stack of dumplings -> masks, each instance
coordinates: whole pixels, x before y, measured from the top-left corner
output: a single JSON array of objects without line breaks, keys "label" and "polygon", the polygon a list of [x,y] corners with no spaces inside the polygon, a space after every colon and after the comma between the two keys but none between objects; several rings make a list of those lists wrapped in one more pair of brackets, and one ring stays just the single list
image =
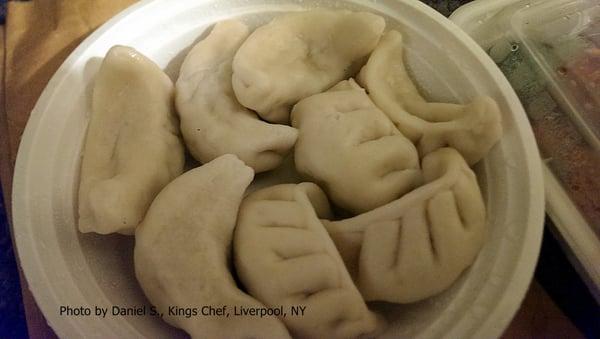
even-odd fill
[{"label": "stack of dumplings", "polygon": [[501,114],[496,102],[492,98],[481,96],[477,97],[470,103],[466,105],[427,102],[420,94],[408,74],[403,62],[403,39],[399,32],[392,30],[384,35],[364,66],[358,76],[359,83],[367,90],[375,104],[384,112],[403,134],[416,144],[422,156],[439,148],[448,146],[457,149],[470,165],[475,164],[485,156],[502,135]]},{"label": "stack of dumplings", "polygon": [[258,173],[276,168],[281,164],[283,158],[293,147],[297,138],[297,130],[289,126],[273,124],[260,120],[257,114],[239,103],[232,89],[232,62],[236,51],[249,34],[247,26],[238,21],[225,21],[215,25],[210,35],[193,47],[184,61],[176,85],[176,105],[181,121],[180,125],[184,140],[194,158],[204,164],[224,154],[235,154]]},{"label": "stack of dumplings", "polygon": [[271,122],[287,123],[291,109],[299,100],[326,90],[338,82],[351,76],[356,64],[369,55],[377,44],[385,27],[385,21],[380,17],[371,13],[340,10],[315,10],[303,12],[297,12],[277,17],[267,24],[256,29],[242,44],[234,57],[232,82],[235,93],[240,103],[254,110],[264,119]]},{"label": "stack of dumplings", "polygon": [[253,193],[245,198],[240,208],[234,244],[235,262],[240,279],[249,292],[273,308],[281,304],[286,308],[296,305],[303,306],[308,310],[304,317],[288,317],[283,319],[293,335],[300,338],[353,338],[377,333],[383,323],[368,308],[347,271],[340,255],[320,218],[331,218],[327,197],[319,187],[312,183],[276,185]]},{"label": "stack of dumplings", "polygon": [[[368,302],[412,303],[444,292],[475,261],[486,235],[486,209],[472,165],[480,161],[502,137],[501,112],[493,99],[481,95],[468,104],[432,103],[422,97],[403,63],[403,38],[397,30],[385,31],[385,19],[372,13],[318,9],[282,14],[253,31],[239,19],[217,23],[208,35],[192,47],[181,67],[178,79],[174,84],[157,65],[132,48],[117,45],[108,52],[96,77],[91,115],[82,160],[79,193],[79,230],[83,232],[135,234],[134,260],[136,277],[150,302],[164,315],[163,320],[197,338],[371,338],[386,332],[386,321]],[[230,314],[219,316],[179,316],[168,313],[169,307],[194,308],[205,306],[236,308],[285,310],[265,316]],[[285,157],[292,157],[297,180],[250,190],[256,174],[267,177],[286,164]],[[184,174],[185,148],[199,164]],[[286,314],[297,306],[306,310],[302,316]]]},{"label": "stack of dumplings", "polygon": [[365,212],[389,202],[418,186],[422,181],[418,154],[414,145],[398,131],[384,113],[375,106],[363,89],[351,79],[342,81],[326,92],[314,95],[299,102],[292,111],[292,126],[298,128],[300,134],[295,148],[295,162],[298,172],[322,186],[335,204],[353,213]]}]

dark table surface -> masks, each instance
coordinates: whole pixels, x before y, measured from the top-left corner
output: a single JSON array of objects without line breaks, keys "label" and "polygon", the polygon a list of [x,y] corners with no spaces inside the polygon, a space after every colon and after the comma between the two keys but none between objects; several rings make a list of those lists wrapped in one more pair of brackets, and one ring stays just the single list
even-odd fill
[{"label": "dark table surface", "polygon": [[6,216],[2,196],[0,193],[0,338],[19,338],[27,336],[27,330],[19,280],[19,274],[12,246],[12,241],[9,230],[9,225]]}]

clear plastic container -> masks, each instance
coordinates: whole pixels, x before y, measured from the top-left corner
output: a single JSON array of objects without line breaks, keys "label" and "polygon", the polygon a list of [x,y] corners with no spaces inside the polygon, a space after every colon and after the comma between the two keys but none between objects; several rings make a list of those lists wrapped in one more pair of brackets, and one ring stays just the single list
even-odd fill
[{"label": "clear plastic container", "polygon": [[555,0],[521,1],[510,0],[490,1],[479,0],[458,10],[451,19],[469,33],[491,56],[503,72],[517,93],[526,111],[534,132],[545,166],[545,178],[547,210],[596,297],[600,300],[600,197],[600,0]]}]

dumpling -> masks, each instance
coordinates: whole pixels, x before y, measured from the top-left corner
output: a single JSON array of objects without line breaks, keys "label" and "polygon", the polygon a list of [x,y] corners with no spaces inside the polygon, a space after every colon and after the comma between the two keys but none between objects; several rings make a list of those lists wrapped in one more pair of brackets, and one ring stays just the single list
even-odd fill
[{"label": "dumpling", "polygon": [[272,169],[280,165],[282,158],[292,149],[297,137],[297,131],[292,127],[281,125],[274,125],[261,121],[255,113],[240,105],[235,96],[231,84],[233,55],[248,35],[248,28],[239,21],[231,20],[216,24],[209,36],[194,46],[187,56],[182,66],[176,86],[176,104],[181,120],[181,130],[186,144],[191,154],[200,162],[206,163],[224,154],[235,154],[258,173]]},{"label": "dumpling", "polygon": [[81,168],[79,192],[79,231],[84,232],[132,234],[156,195],[164,186],[183,171],[184,159],[184,148],[179,134],[173,102],[173,84],[167,75],[153,62],[132,48],[121,46],[115,46],[109,50],[96,77],[92,101],[92,112],[84,148]]},{"label": "dumpling", "polygon": [[402,133],[416,143],[422,156],[441,147],[452,147],[459,151],[471,166],[482,159],[502,135],[501,114],[496,102],[489,97],[483,96],[477,97],[469,104],[463,105],[444,103],[428,103],[420,94],[406,71],[403,61],[403,43],[401,34],[396,31],[389,31],[382,38],[358,76],[358,82],[366,89],[376,105],[386,113]]},{"label": "dumpling", "polygon": [[232,82],[235,93],[240,103],[256,111],[264,119],[271,122],[284,123],[288,121],[291,107],[301,99],[323,91],[352,75],[356,68],[364,64],[364,60],[375,47],[385,27],[384,19],[371,13],[342,10],[332,10],[317,9],[308,11],[295,12],[277,17],[269,23],[255,30],[242,45],[234,57]]},{"label": "dumpling", "polygon": [[[152,204],[143,222],[136,231],[136,241],[134,253],[135,270],[136,276],[147,297],[163,315],[163,319],[172,325],[184,330],[194,338],[289,338],[289,334],[280,320],[275,317],[264,317],[236,316],[232,314],[234,306],[252,308],[265,307],[250,296],[239,290],[229,270],[232,235],[239,207],[246,188],[253,179],[253,171],[233,155],[224,155],[177,178],[163,189]],[[203,316],[199,314],[189,317],[168,311],[169,307],[180,309],[191,309],[201,313],[203,304],[219,308],[226,305],[230,316]]]},{"label": "dumpling", "polygon": [[361,213],[385,204],[397,198],[419,185],[422,181],[418,153],[414,145],[398,131],[388,117],[375,106],[363,89],[351,79],[342,81],[327,92],[314,95],[300,101],[294,108],[291,115],[292,125],[300,130],[295,150],[295,161],[298,172],[322,186],[335,204],[355,213]]},{"label": "dumpling", "polygon": [[384,206],[349,219],[324,223],[335,243],[364,298],[369,301],[377,300],[398,303],[414,302],[437,294],[448,288],[475,259],[484,241],[486,219],[485,206],[474,174],[460,154],[452,148],[441,148],[426,155],[422,161],[423,173],[427,184]]},{"label": "dumpling", "polygon": [[327,198],[317,185],[310,183],[276,185],[253,193],[245,198],[241,206],[234,238],[234,256],[238,275],[250,294],[267,305],[281,305],[287,310],[292,306],[305,307],[304,316],[288,315],[282,318],[293,336],[300,338],[349,338],[374,334],[382,328],[382,322],[374,313],[370,312],[352,281],[336,248],[319,219],[331,217]]}]

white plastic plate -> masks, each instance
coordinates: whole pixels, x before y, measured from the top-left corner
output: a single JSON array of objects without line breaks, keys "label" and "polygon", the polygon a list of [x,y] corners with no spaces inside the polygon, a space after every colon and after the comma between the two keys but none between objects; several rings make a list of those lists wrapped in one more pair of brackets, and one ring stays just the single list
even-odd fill
[{"label": "white plastic plate", "polygon": [[51,326],[60,337],[174,337],[183,333],[150,316],[70,316],[60,315],[60,306],[80,307],[127,307],[149,305],[135,280],[132,260],[133,238],[118,235],[106,236],[79,233],[76,228],[78,175],[82,148],[89,112],[91,87],[101,59],[110,47],[116,44],[131,45],[154,60],[174,79],[188,47],[213,23],[231,17],[242,16],[251,24],[263,23],[275,13],[317,6],[369,10],[387,17],[389,27],[399,28],[406,38],[408,66],[426,95],[435,100],[465,102],[478,94],[487,94],[496,99],[503,112],[504,138],[476,168],[487,204],[489,220],[488,238],[474,265],[448,290],[437,297],[412,305],[374,305],[392,322],[386,336],[427,338],[440,337],[462,338],[499,336],[517,310],[530,282],[539,250],[543,223],[544,200],[540,162],[534,139],[522,107],[507,81],[486,54],[460,29],[435,11],[415,0],[397,1],[392,0],[332,2],[263,0],[259,1],[148,0],[140,2],[113,18],[82,43],[57,71],[35,106],[24,134],[17,159],[13,191],[14,232],[18,253],[26,278],[38,304]]}]

